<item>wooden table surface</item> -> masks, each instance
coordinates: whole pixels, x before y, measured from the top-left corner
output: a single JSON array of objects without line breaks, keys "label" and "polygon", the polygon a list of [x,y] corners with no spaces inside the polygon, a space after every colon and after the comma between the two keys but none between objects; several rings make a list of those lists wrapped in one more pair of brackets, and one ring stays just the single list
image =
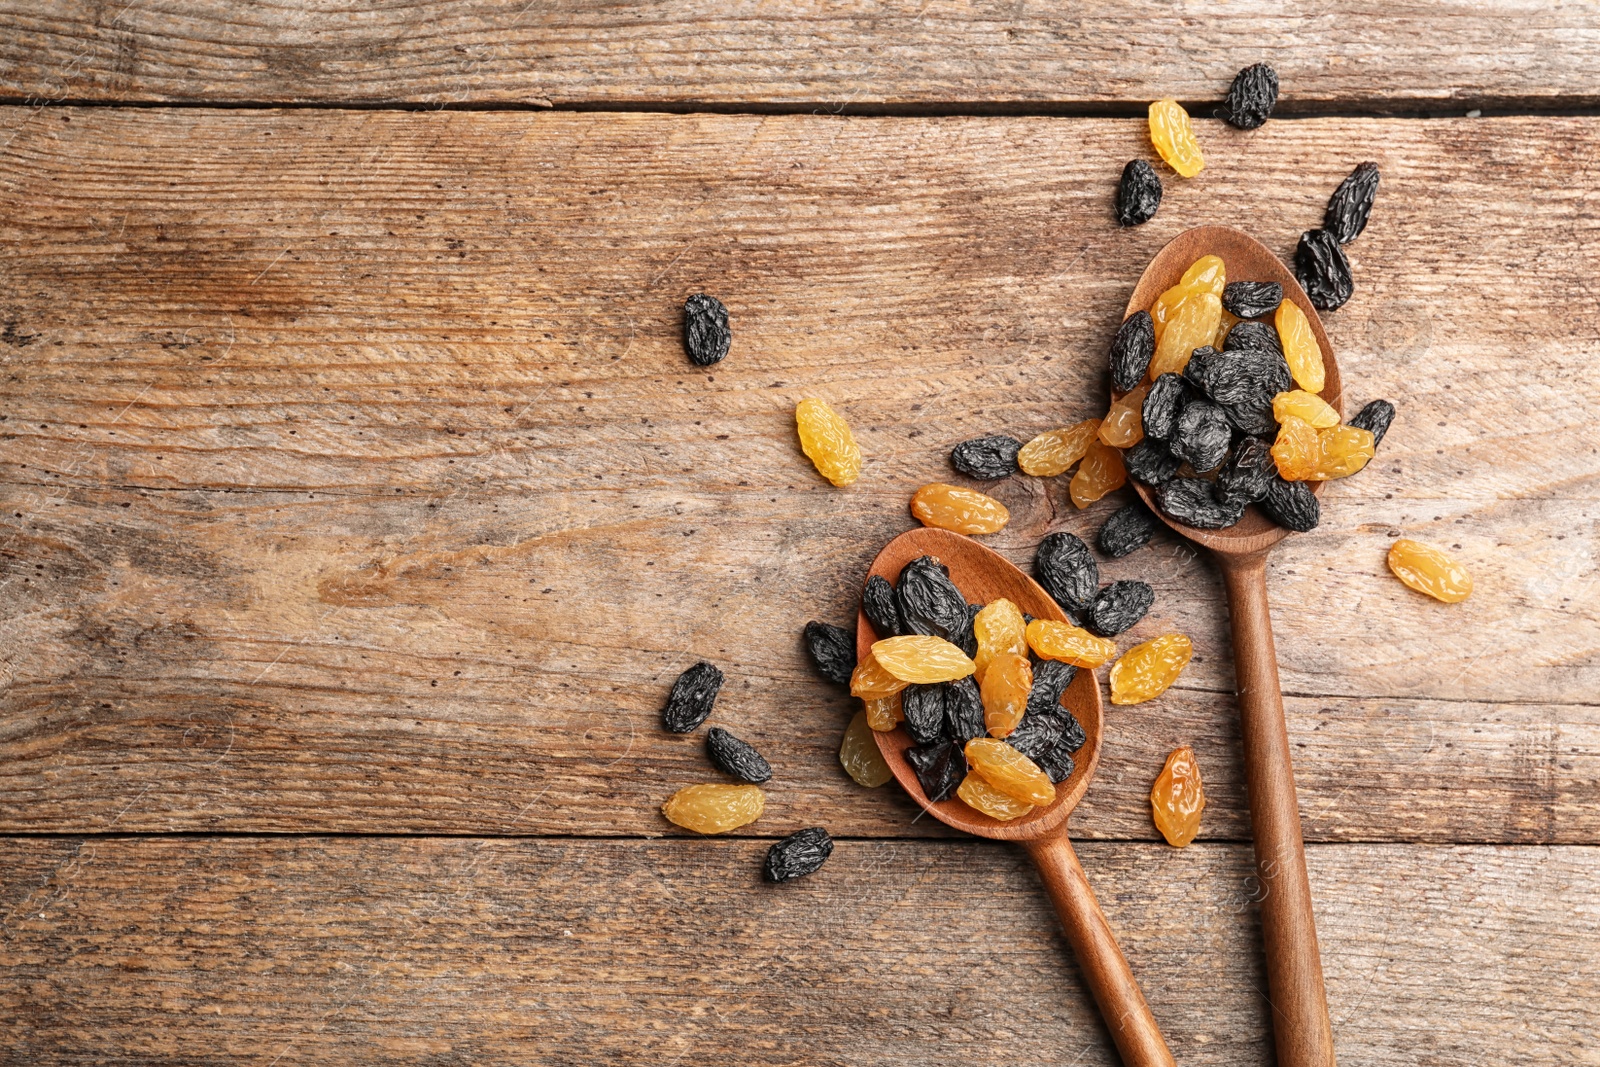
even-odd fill
[{"label": "wooden table surface", "polygon": [[[1355,162],[1376,159],[1384,178],[1370,228],[1352,247],[1356,297],[1325,319],[1353,404],[1389,397],[1400,414],[1370,469],[1327,490],[1322,526],[1276,551],[1268,577],[1337,1046],[1344,1065],[1600,1064],[1600,287],[1600,18],[1589,5],[1542,0],[1189,4],[599,4],[0,0],[0,1063],[1105,1064],[1116,1060],[1026,857],[1005,845],[955,838],[893,790],[855,787],[835,759],[851,702],[809,668],[798,637],[806,620],[850,621],[867,561],[910,521],[909,492],[945,478],[952,444],[989,431],[1028,436],[1102,411],[1105,348],[1135,278],[1165,240],[1201,222],[1240,225],[1286,256]],[[1272,1058],[1224,606],[1212,564],[1165,535],[1101,573],[1151,581],[1157,605],[1127,640],[1181,629],[1198,650],[1180,685],[1157,702],[1110,710],[1101,769],[1074,821],[1086,869],[1180,1063],[1250,1065]],[[703,657],[728,672],[715,720],[756,743],[776,767],[762,820],[724,839],[683,835],[657,813],[677,787],[711,779],[700,737],[664,734],[657,711],[676,672]],[[1119,231],[1109,208],[1123,162],[1151,155],[1141,114],[1160,95],[1190,102],[1210,165],[1192,182],[1171,177],[1155,221]],[[1077,511],[1063,481],[1016,478],[995,487],[1014,519],[988,542],[1024,566],[1046,532],[1092,533],[1122,496]],[[850,490],[825,486],[797,450],[791,411],[804,395],[824,396],[851,419],[868,461]],[[1157,840],[1146,796],[1167,750],[1195,746],[1210,797],[1200,840],[1180,852]],[[1449,608],[1400,587],[1382,561],[1399,534],[1446,546],[1473,570],[1474,598]],[[1264,58],[1283,76],[1281,117],[1248,134],[1209,118],[1236,68]],[[733,354],[701,371],[680,350],[681,303],[698,290],[720,295],[734,317]],[[780,888],[761,884],[758,864],[773,838],[820,823],[839,841],[822,873]]]}]

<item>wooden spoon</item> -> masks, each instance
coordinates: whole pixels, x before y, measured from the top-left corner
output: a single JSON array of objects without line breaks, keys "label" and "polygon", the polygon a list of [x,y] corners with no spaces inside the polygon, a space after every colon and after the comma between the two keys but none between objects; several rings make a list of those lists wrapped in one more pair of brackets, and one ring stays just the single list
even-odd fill
[{"label": "wooden spoon", "polygon": [[[1223,575],[1230,612],[1242,737],[1258,877],[1263,895],[1260,910],[1279,1067],[1333,1067],[1335,1061],[1274,646],[1265,581],[1266,553],[1289,533],[1251,505],[1236,526],[1215,530],[1195,529],[1167,517],[1157,508],[1150,487],[1132,482],[1143,501],[1175,531],[1212,551]],[[1126,315],[1147,308],[1198,259],[1209,254],[1222,257],[1228,279],[1280,283],[1285,296],[1305,312],[1320,347],[1326,374],[1321,397],[1343,416],[1339,370],[1317,312],[1292,274],[1269,249],[1237,229],[1221,226],[1191,228],[1168,243],[1150,262],[1128,303]]]},{"label": "wooden spoon", "polygon": [[[1101,695],[1094,671],[1081,668],[1061,700],[1083,727],[1087,742],[1076,754],[1073,774],[1057,786],[1055,801],[1010,822],[1000,822],[973,809],[957,799],[930,803],[904,753],[913,743],[903,727],[874,735],[898,783],[927,811],[949,826],[983,837],[1020,842],[1034,859],[1085,977],[1125,1063],[1132,1067],[1172,1067],[1175,1062],[1091,889],[1067,837],[1066,819],[1083,795],[1097,763],[1101,739]],[[869,573],[895,582],[906,563],[925,555],[935,556],[949,568],[951,578],[970,603],[986,603],[1004,596],[1022,611],[1042,620],[1067,621],[1061,609],[1043,589],[1000,555],[959,534],[931,528],[909,531],[892,540],[875,559]],[[878,636],[863,613],[858,619],[858,656],[865,658]]]}]

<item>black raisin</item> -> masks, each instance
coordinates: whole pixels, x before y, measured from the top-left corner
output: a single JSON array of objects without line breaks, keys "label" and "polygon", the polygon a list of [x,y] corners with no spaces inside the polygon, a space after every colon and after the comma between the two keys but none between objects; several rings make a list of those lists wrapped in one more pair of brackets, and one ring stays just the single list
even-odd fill
[{"label": "black raisin", "polygon": [[1348,425],[1367,430],[1373,434],[1375,448],[1382,440],[1393,419],[1395,412],[1394,406],[1389,402],[1381,399],[1372,401],[1362,408],[1354,417],[1349,420]]},{"label": "black raisin", "polygon": [[968,773],[968,764],[960,743],[951,740],[936,744],[905,749],[905,758],[915,772],[929,802],[945,801],[956,795],[957,789]]},{"label": "black raisin", "polygon": [[1216,499],[1210,482],[1195,478],[1174,478],[1157,490],[1157,502],[1162,511],[1177,521],[1197,529],[1219,529],[1234,525],[1242,515],[1244,507],[1226,505]]},{"label": "black raisin", "polygon": [[1128,162],[1123,170],[1116,197],[1116,215],[1119,224],[1124,227],[1142,224],[1156,215],[1162,195],[1161,182],[1155,170],[1144,159],[1135,159]]},{"label": "black raisin", "polygon": [[1102,554],[1111,558],[1119,558],[1127,555],[1148,542],[1156,531],[1158,521],[1141,502],[1137,500],[1122,507],[1112,514],[1102,526],[1097,537],[1097,547]]},{"label": "black raisin", "polygon": [[1279,87],[1278,75],[1270,65],[1258,62],[1237,72],[1228,92],[1222,117],[1236,128],[1249,130],[1258,128],[1266,122],[1277,102]]},{"label": "black raisin", "polygon": [[1188,463],[1196,471],[1202,473],[1215,469],[1225,459],[1232,437],[1232,426],[1222,408],[1209,400],[1195,398],[1185,405],[1180,414],[1175,431],[1168,443],[1172,456]]},{"label": "black raisin", "polygon": [[947,567],[935,557],[923,556],[909,562],[902,571],[895,592],[901,620],[908,634],[937,636],[958,644],[963,631],[971,632],[967,602],[950,580]]},{"label": "black raisin", "polygon": [[1270,350],[1282,355],[1281,339],[1274,325],[1266,322],[1248,321],[1238,323],[1229,331],[1224,342],[1224,351],[1231,351],[1262,348]]},{"label": "black raisin", "polygon": [[1084,542],[1071,533],[1057,532],[1043,539],[1036,551],[1035,574],[1040,584],[1056,601],[1068,615],[1077,618],[1090,607],[1097,592],[1099,581],[1098,567]]},{"label": "black raisin", "polygon": [[969,676],[948,683],[945,693],[945,712],[950,733],[958,743],[962,744],[977,737],[987,736],[987,730],[979,685]]},{"label": "black raisin", "polygon": [[908,685],[903,692],[901,706],[906,730],[916,744],[930,744],[943,739],[946,734],[946,683]]},{"label": "black raisin", "polygon": [[1007,477],[1018,472],[1017,455],[1023,444],[1018,439],[1004,435],[993,435],[973,439],[960,443],[952,450],[950,458],[952,466],[959,472],[980,480],[993,480]]},{"label": "black raisin", "polygon": [[1334,310],[1343,305],[1353,294],[1353,282],[1348,261],[1340,245],[1327,230],[1310,230],[1302,234],[1295,253],[1295,271],[1302,287],[1315,307],[1322,310]]},{"label": "black raisin", "polygon": [[1177,422],[1178,416],[1184,404],[1192,395],[1189,384],[1181,374],[1166,373],[1157,377],[1147,393],[1141,409],[1141,424],[1146,439],[1164,442],[1170,438]]},{"label": "black raisin", "polygon": [[727,308],[717,299],[703,293],[689,296],[685,303],[684,342],[687,353],[692,362],[700,366],[708,366],[718,363],[728,354],[731,340]]},{"label": "black raisin", "polygon": [[1286,361],[1278,351],[1264,348],[1243,348],[1219,353],[1209,348],[1196,350],[1185,369],[1185,377],[1205,396],[1221,406],[1229,422],[1246,433],[1269,434],[1276,430],[1277,425],[1272,408],[1272,399],[1279,393],[1292,388],[1292,379]]},{"label": "black raisin", "polygon": [[764,877],[771,882],[780,883],[813,873],[821,868],[833,851],[833,842],[825,829],[818,827],[800,830],[772,845],[767,854],[763,868]]},{"label": "black raisin", "polygon": [[1109,363],[1113,386],[1120,391],[1131,390],[1145,377],[1155,349],[1154,322],[1148,311],[1141,310],[1128,317],[1118,329],[1110,348]]},{"label": "black raisin", "polygon": [[1146,485],[1157,486],[1164,484],[1173,477],[1181,466],[1181,462],[1172,456],[1163,445],[1152,440],[1144,440],[1123,453],[1124,466],[1129,476]]},{"label": "black raisin", "polygon": [[1377,163],[1361,162],[1340,185],[1330,199],[1325,213],[1324,228],[1340,245],[1349,243],[1362,233],[1367,223],[1379,183]]},{"label": "black raisin", "polygon": [[1075,677],[1078,667],[1053,660],[1040,661],[1034,668],[1033,679],[1024,715],[1055,714],[1061,710],[1059,701]]},{"label": "black raisin", "polygon": [[882,575],[873,575],[867,580],[862,597],[862,610],[880,639],[908,634],[901,618],[894,588]]},{"label": "black raisin", "polygon": [[1065,723],[1062,741],[1062,745],[1070,753],[1075,753],[1086,744],[1087,738],[1082,726],[1072,713],[1063,709],[1062,713]]},{"label": "black raisin", "polygon": [[1293,531],[1306,532],[1316,527],[1320,520],[1320,505],[1309,484],[1303,481],[1286,481],[1274,474],[1270,481],[1267,491],[1259,506],[1277,524]]},{"label": "black raisin", "polygon": [[1276,476],[1276,464],[1270,452],[1271,442],[1259,437],[1245,437],[1235,447],[1232,455],[1219,474],[1214,490],[1219,502],[1226,507],[1243,506],[1259,501],[1265,496],[1272,479]]},{"label": "black raisin", "polygon": [[1038,762],[1041,757],[1059,744],[1064,728],[1063,719],[1055,712],[1035,713],[1026,713],[1016,729],[1004,739],[1013,748],[1029,759]]},{"label": "black raisin", "polygon": [[983,609],[984,605],[978,604],[968,604],[966,621],[964,626],[948,639],[955,644],[970,658],[977,655],[977,642],[974,625],[977,614]]},{"label": "black raisin", "polygon": [[667,730],[680,733],[691,732],[704,722],[711,712],[716,698],[724,681],[724,675],[718,668],[708,662],[700,662],[683,671],[674,684],[662,713],[663,723]]},{"label": "black raisin", "polygon": [[1102,637],[1113,637],[1126,631],[1143,618],[1154,602],[1154,591],[1148,583],[1136,580],[1119,580],[1106,586],[1098,593],[1088,616],[1088,629]]},{"label": "black raisin", "polygon": [[1235,281],[1225,286],[1222,298],[1223,308],[1240,319],[1254,319],[1273,313],[1283,300],[1283,292],[1281,284],[1274,282]]},{"label": "black raisin", "polygon": [[848,686],[856,664],[856,642],[854,634],[839,626],[813,621],[804,626],[804,638],[809,652],[815,666],[823,676],[838,684]]},{"label": "black raisin", "polygon": [[755,748],[720,727],[712,727],[708,732],[706,740],[707,753],[712,762],[722,771],[745,782],[757,784],[770,780],[772,773],[771,767]]}]

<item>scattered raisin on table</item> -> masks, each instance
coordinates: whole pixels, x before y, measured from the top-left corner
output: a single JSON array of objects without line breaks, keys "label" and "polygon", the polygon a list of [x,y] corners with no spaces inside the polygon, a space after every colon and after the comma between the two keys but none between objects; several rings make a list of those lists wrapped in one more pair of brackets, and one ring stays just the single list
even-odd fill
[{"label": "scattered raisin on table", "polygon": [[1240,319],[1256,319],[1272,313],[1283,300],[1283,292],[1281,284],[1274,282],[1235,281],[1227,284],[1223,290],[1222,300],[1223,308]]},{"label": "scattered raisin on table", "polygon": [[692,362],[699,366],[709,366],[720,362],[729,353],[731,338],[727,309],[717,298],[703,294],[689,296],[684,305],[684,342],[686,351]]},{"label": "scattered raisin on table", "polygon": [[1126,631],[1144,617],[1154,602],[1154,593],[1150,584],[1137,580],[1119,580],[1106,586],[1097,594],[1087,620],[1089,630],[1102,637],[1113,637]]},{"label": "scattered raisin on table", "polygon": [[754,747],[720,727],[713,727],[708,731],[706,743],[707,753],[713,764],[726,773],[744,782],[758,784],[770,779],[772,772],[770,765]]},{"label": "scattered raisin on table", "polygon": [[724,675],[716,666],[702,661],[685,670],[675,681],[662,712],[663,724],[668,731],[680,733],[691,732],[700,726],[710,714],[717,696],[724,682]]},{"label": "scattered raisin on table", "polygon": [[1295,253],[1295,270],[1297,278],[1314,306],[1322,310],[1335,310],[1348,301],[1353,293],[1353,281],[1349,264],[1345,254],[1333,235],[1324,230],[1310,230],[1302,234]]},{"label": "scattered raisin on table", "polygon": [[1192,842],[1198,831],[1205,802],[1204,791],[1193,749],[1182,745],[1170,754],[1151,791],[1151,799],[1154,822],[1168,842],[1175,847],[1183,847]]},{"label": "scattered raisin on table", "polygon": [[804,628],[804,639],[813,663],[822,675],[835,683],[847,686],[856,664],[856,644],[854,635],[841,627],[811,620]]},{"label": "scattered raisin on table", "polygon": [[1098,500],[1126,483],[1126,469],[1119,449],[1096,440],[1090,446],[1082,462],[1070,482],[1069,491],[1074,505],[1081,509]]},{"label": "scattered raisin on table", "polygon": [[1272,480],[1277,474],[1269,443],[1261,437],[1250,436],[1241,439],[1218,476],[1214,491],[1219,502],[1226,507],[1243,507],[1261,500],[1265,497]]},{"label": "scattered raisin on table", "polygon": [[839,755],[840,763],[852,779],[864,787],[877,788],[887,783],[892,777],[892,772],[884,759],[873,735],[873,731],[867,720],[867,714],[864,710],[856,712],[842,738]]},{"label": "scattered raisin on table", "polygon": [[1113,402],[1102,420],[1099,432],[1099,440],[1108,445],[1124,449],[1135,445],[1143,438],[1142,419],[1142,405],[1148,391],[1148,385],[1141,384]]},{"label": "scattered raisin on table", "polygon": [[902,693],[903,726],[916,744],[930,744],[941,740],[946,732],[946,683],[914,684],[909,685]]},{"label": "scattered raisin on table", "polygon": [[824,828],[816,827],[799,830],[770,846],[763,866],[764,877],[768,882],[780,883],[811,874],[820,869],[833,851],[833,842]]},{"label": "scattered raisin on table", "polygon": [[1374,450],[1380,444],[1395,415],[1395,408],[1389,401],[1379,399],[1368,403],[1349,421],[1347,425],[1366,430],[1372,434]]},{"label": "scattered raisin on table", "polygon": [[1265,63],[1258,63],[1240,70],[1233,80],[1226,98],[1222,117],[1230,124],[1240,129],[1251,130],[1264,125],[1276,105],[1279,91],[1279,80],[1274,68]]},{"label": "scattered raisin on table", "polygon": [[1030,648],[1043,659],[1057,660],[1077,666],[1092,669],[1109,661],[1116,654],[1116,644],[1112,640],[1095,636],[1084,629],[1067,624],[1048,620],[1036,620],[1028,625],[1027,637]]},{"label": "scattered raisin on table", "polygon": [[837,487],[849,486],[858,479],[862,465],[862,455],[847,422],[824,401],[816,398],[805,398],[796,407],[796,421],[802,449],[821,475]]},{"label": "scattered raisin on table", "polygon": [[1157,377],[1152,384],[1143,402],[1141,416],[1141,426],[1145,438],[1160,442],[1169,441],[1183,406],[1192,395],[1190,384],[1182,374],[1168,373]]},{"label": "scattered raisin on table", "polygon": [[1160,443],[1150,440],[1146,440],[1126,451],[1123,456],[1125,468],[1129,475],[1144,485],[1159,486],[1170,480],[1181,467],[1181,462],[1171,455]]},{"label": "scattered raisin on table", "polygon": [[1128,317],[1118,329],[1110,349],[1109,363],[1113,386],[1120,391],[1131,390],[1145,378],[1155,350],[1155,333],[1153,319],[1148,311],[1141,309]]},{"label": "scattered raisin on table", "polygon": [[949,577],[948,568],[934,556],[922,556],[906,564],[901,573],[895,592],[902,623],[907,633],[942,637],[953,642],[963,633],[970,630],[970,620],[966,601]]},{"label": "scattered raisin on table", "polygon": [[1325,384],[1325,369],[1320,346],[1306,314],[1290,300],[1284,300],[1275,314],[1275,324],[1283,353],[1294,382],[1306,391],[1319,395]]},{"label": "scattered raisin on table", "polygon": [[880,638],[899,636],[907,632],[900,615],[894,588],[882,575],[873,575],[867,580],[862,597],[863,612]]},{"label": "scattered raisin on table", "polygon": [[1300,389],[1294,389],[1279,393],[1273,398],[1272,407],[1275,420],[1280,423],[1290,415],[1297,416],[1319,430],[1337,426],[1340,420],[1338,413],[1319,396]]},{"label": "scattered raisin on table", "polygon": [[1100,419],[1090,419],[1067,428],[1047,431],[1036,436],[1020,449],[1017,462],[1024,473],[1034,476],[1057,476],[1081,460],[1089,447],[1097,438]]},{"label": "scattered raisin on table", "polygon": [[1150,700],[1164,692],[1175,682],[1192,657],[1193,649],[1189,638],[1182,634],[1168,634],[1142,643],[1129,650],[1114,664],[1110,672],[1112,704],[1123,705],[1135,704]]},{"label": "scattered raisin on table", "polygon": [[1174,99],[1165,99],[1150,103],[1148,111],[1149,130],[1152,143],[1165,162],[1184,178],[1192,178],[1204,168],[1205,161],[1194,135],[1189,115]]},{"label": "scattered raisin on table", "polygon": [[954,797],[961,782],[970,771],[960,743],[947,740],[934,744],[910,748],[905,751],[905,758],[915,772],[929,802],[941,802]]},{"label": "scattered raisin on table", "polygon": [[1032,667],[1027,655],[1006,652],[998,655],[991,661],[980,686],[987,734],[1002,739],[1016,729],[1024,716],[1032,687]]},{"label": "scattered raisin on table", "polygon": [[1028,813],[1035,806],[1016,799],[992,786],[980,775],[973,771],[968,773],[956,791],[960,799],[975,810],[999,821],[1011,821]]},{"label": "scattered raisin on table", "polygon": [[977,646],[974,675],[980,682],[988,664],[996,655],[1003,653],[1026,654],[1025,623],[1021,612],[1013,602],[1004,598],[998,598],[979,610],[974,620],[974,630]]},{"label": "scattered raisin on table", "polygon": [[1165,514],[1177,521],[1197,529],[1219,529],[1232,526],[1242,517],[1244,506],[1226,504],[1216,499],[1211,483],[1201,479],[1178,477],[1170,480],[1156,490],[1157,504]]},{"label": "scattered raisin on table", "polygon": [[703,834],[723,833],[755,821],[764,811],[764,794],[757,785],[702,784],[683,787],[663,805],[662,812],[669,821],[681,827]]},{"label": "scattered raisin on table", "polygon": [[1144,159],[1133,159],[1126,164],[1121,177],[1116,198],[1116,215],[1119,225],[1126,227],[1142,224],[1156,215],[1162,196],[1161,182],[1154,169]]},{"label": "scattered raisin on table", "polygon": [[1005,435],[992,435],[961,442],[952,450],[950,459],[953,467],[959,472],[980,480],[994,480],[1007,477],[1018,472],[1017,455],[1023,444],[1015,438]]},{"label": "scattered raisin on table", "polygon": [[967,743],[964,753],[970,766],[992,786],[1017,800],[1034,805],[1050,804],[1055,798],[1055,786],[1037,765],[1006,742],[991,738],[979,738]]},{"label": "scattered raisin on table", "polygon": [[1168,447],[1173,456],[1188,463],[1197,472],[1204,473],[1216,469],[1225,458],[1232,438],[1232,426],[1221,406],[1205,399],[1194,399],[1187,403],[1180,412],[1174,432],[1168,442]]},{"label": "scattered raisin on table", "polygon": [[1265,348],[1283,355],[1283,345],[1277,329],[1272,324],[1256,321],[1248,321],[1237,324],[1229,334],[1224,344],[1224,350],[1230,352],[1255,348]]},{"label": "scattered raisin on table", "polygon": [[1320,504],[1309,484],[1303,481],[1284,481],[1274,470],[1265,495],[1259,503],[1263,511],[1278,525],[1295,532],[1306,532],[1316,527],[1320,520]]},{"label": "scattered raisin on table", "polygon": [[1354,240],[1365,229],[1379,183],[1378,165],[1371,161],[1360,163],[1335,191],[1327,206],[1323,228],[1341,245]]},{"label": "scattered raisin on table", "polygon": [[960,648],[942,637],[926,635],[908,635],[879,640],[872,647],[872,657],[888,674],[907,683],[927,684],[947,681],[973,674],[975,664]]},{"label": "scattered raisin on table", "polygon": [[[1102,526],[1098,534],[1096,544],[1100,552],[1109,558],[1119,558],[1127,555],[1147,543],[1156,531],[1158,522],[1141,501],[1136,500],[1115,511]],[[1128,463],[1130,474],[1134,473],[1130,462]],[[1127,464],[1128,457],[1125,452],[1124,459]]]},{"label": "scattered raisin on table", "polygon": [[1438,548],[1408,539],[1399,539],[1392,545],[1387,557],[1390,570],[1408,587],[1446,603],[1457,603],[1466,599],[1472,593],[1473,583],[1466,569]]},{"label": "scattered raisin on table", "polygon": [[967,535],[995,533],[1009,521],[1009,511],[998,501],[977,491],[943,483],[931,483],[920,488],[913,496],[910,506],[912,516],[925,526],[944,529]]},{"label": "scattered raisin on table", "polygon": [[1091,606],[1099,586],[1098,566],[1085,543],[1074,534],[1062,531],[1045,536],[1036,550],[1034,570],[1040,584],[1070,617],[1081,617]]},{"label": "scattered raisin on table", "polygon": [[945,691],[945,711],[950,735],[962,744],[974,737],[987,736],[988,729],[980,689],[973,676],[950,682]]}]

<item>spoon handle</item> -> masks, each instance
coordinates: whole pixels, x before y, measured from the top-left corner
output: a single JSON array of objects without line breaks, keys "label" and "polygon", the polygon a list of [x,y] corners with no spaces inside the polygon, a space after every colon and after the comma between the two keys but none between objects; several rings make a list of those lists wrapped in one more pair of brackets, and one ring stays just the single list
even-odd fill
[{"label": "spoon handle", "polygon": [[1095,898],[1068,838],[1064,833],[1043,839],[1025,842],[1056,909],[1081,970],[1127,1067],[1175,1067],[1175,1062],[1110,927]]},{"label": "spoon handle", "polygon": [[1229,601],[1242,739],[1258,878],[1262,894],[1260,910],[1278,1067],[1334,1067],[1335,1057],[1316,932],[1266,589],[1264,553],[1243,557],[1218,556]]}]

